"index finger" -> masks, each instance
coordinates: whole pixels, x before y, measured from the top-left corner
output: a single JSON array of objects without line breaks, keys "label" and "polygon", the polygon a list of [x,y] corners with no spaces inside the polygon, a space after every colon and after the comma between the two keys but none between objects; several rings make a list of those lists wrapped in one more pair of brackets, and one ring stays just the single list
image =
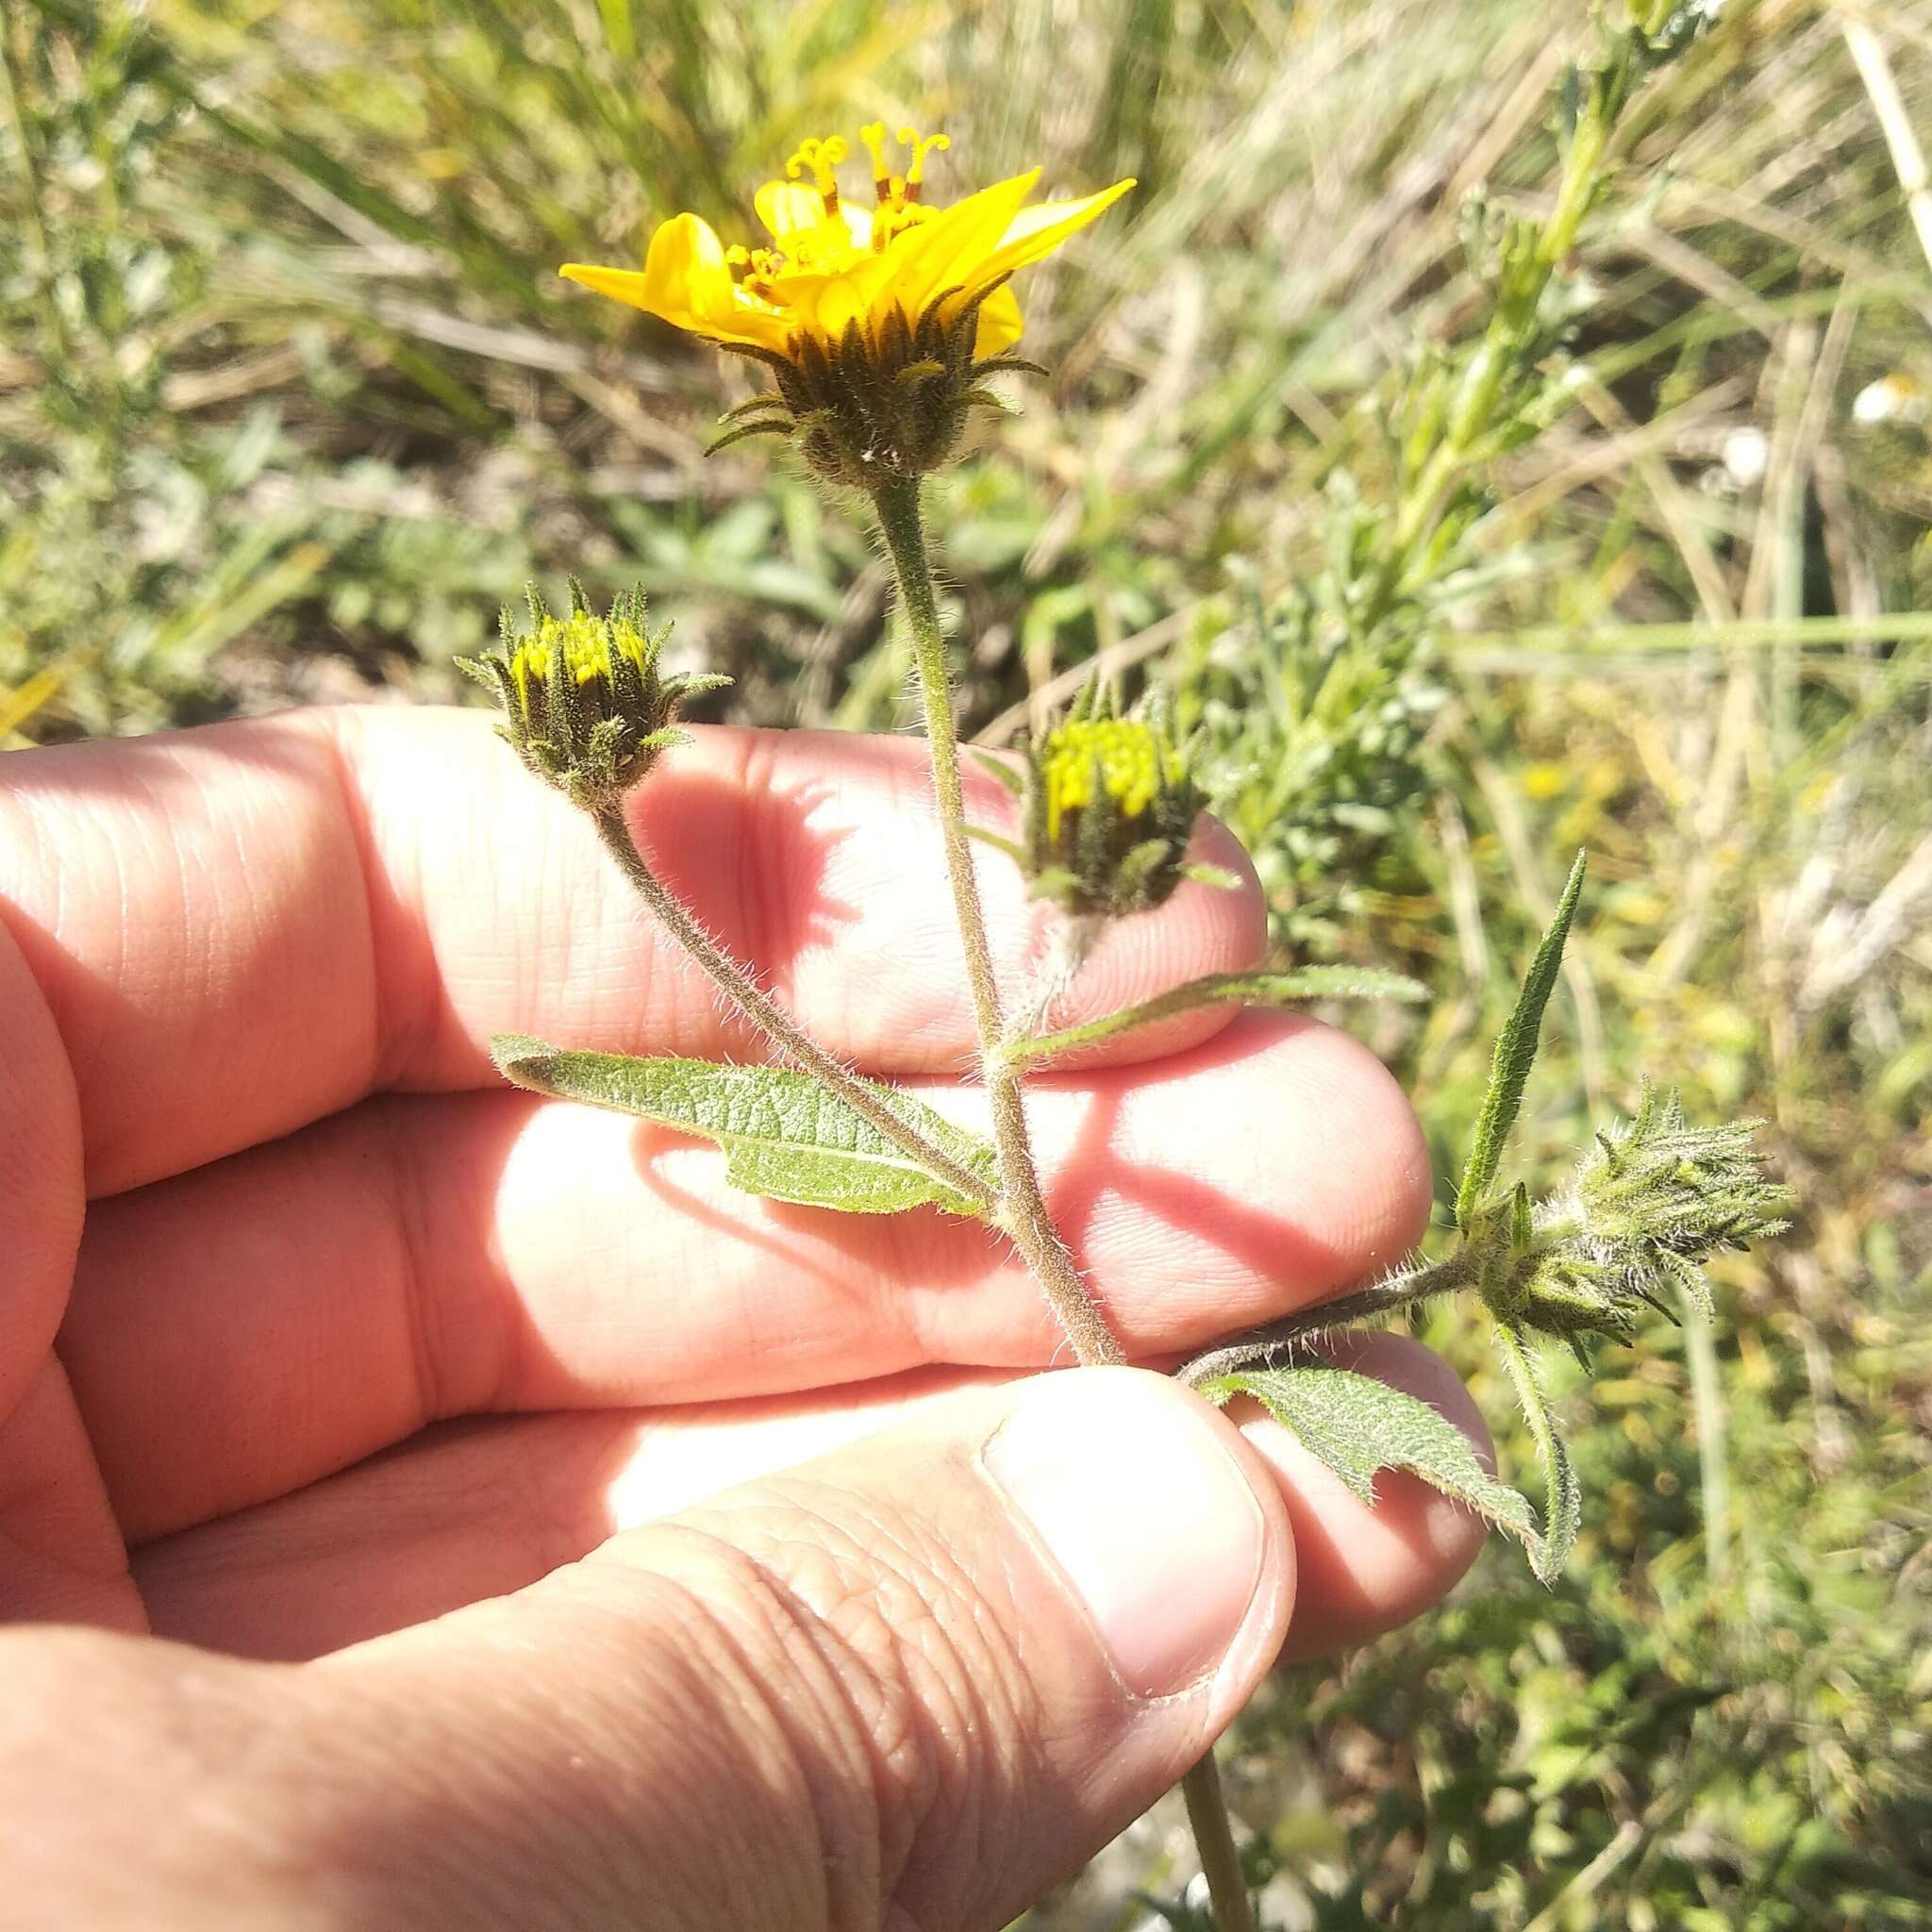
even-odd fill
[{"label": "index finger", "polygon": [[[494,1081],[484,1044],[505,1029],[615,1051],[746,1058],[761,1047],[632,896],[580,812],[524,773],[480,712],[414,708],[312,710],[128,741],[21,754],[0,765],[0,915],[39,981],[72,1061],[84,1121],[90,1193],[111,1193],[271,1139],[382,1090],[447,1090]],[[879,1074],[961,1073],[971,1062],[974,1030],[922,743],[891,738],[703,727],[629,798],[632,824],[667,881],[829,1048]],[[1230,834],[1204,820],[1195,852],[1242,878],[1235,891],[1185,883],[1166,906],[1112,930],[1059,1010],[1067,1022],[1111,1010],[1198,975],[1257,964],[1265,930],[1257,885]],[[988,854],[979,874],[1003,978],[1017,989],[1043,949],[1043,920],[1008,860]],[[1225,1017],[1204,1011],[1116,1044],[1119,1060],[1194,1043]],[[969,774],[968,815],[998,824],[1010,808],[1000,787]]]}]

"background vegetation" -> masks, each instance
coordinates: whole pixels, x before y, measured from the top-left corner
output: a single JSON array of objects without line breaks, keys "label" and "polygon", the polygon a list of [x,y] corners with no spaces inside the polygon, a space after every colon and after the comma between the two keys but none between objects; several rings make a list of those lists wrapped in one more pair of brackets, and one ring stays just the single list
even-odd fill
[{"label": "background vegetation", "polygon": [[[1032,278],[1028,347],[1057,373],[943,489],[945,551],[975,727],[1006,735],[1056,675],[1099,653],[1130,678],[1164,680],[1207,736],[1223,806],[1261,858],[1284,953],[1399,965],[1432,983],[1431,1008],[1344,1016],[1404,1073],[1452,1172],[1511,978],[1578,842],[1596,863],[1518,1148],[1532,1183],[1555,1177],[1591,1118],[1631,1104],[1643,1076],[1682,1084],[1693,1116],[1757,1112],[1806,1207],[1792,1236],[1722,1271],[1719,1321],[1607,1350],[1587,1406],[1568,1368],[1588,1529],[1554,1592],[1498,1545],[1451,1604],[1412,1630],[1274,1687],[1240,1732],[1231,1776],[1281,1927],[1790,1928],[1932,1925],[1932,198],[1915,129],[1932,116],[1932,9],[1919,0],[1735,0],[1633,100],[1616,137],[1624,164],[1574,239],[1491,437],[1471,448],[1427,526],[1450,533],[1396,584],[1380,564],[1417,484],[1408,443],[1432,367],[1465,371],[1489,322],[1495,220],[1548,221],[1563,196],[1562,74],[1599,43],[1573,0],[822,0],[730,8],[665,0],[0,0],[0,743],[128,730],[324,697],[455,698],[450,666],[529,574],[647,586],[689,661],[735,673],[730,716],[879,727],[904,722],[904,670],[860,526],[779,461],[698,454],[741,376],[647,322],[556,281],[559,259],[634,259],[646,222],[685,206],[733,225],[742,192],[806,134],[880,114],[949,126],[962,181],[1037,160],[1070,189],[1137,172],[1132,211]],[[1184,1841],[1158,1813],[1037,1919],[1043,1928],[1183,1920]],[[1441,1320],[1431,1333],[1505,1419],[1479,1338]]]}]

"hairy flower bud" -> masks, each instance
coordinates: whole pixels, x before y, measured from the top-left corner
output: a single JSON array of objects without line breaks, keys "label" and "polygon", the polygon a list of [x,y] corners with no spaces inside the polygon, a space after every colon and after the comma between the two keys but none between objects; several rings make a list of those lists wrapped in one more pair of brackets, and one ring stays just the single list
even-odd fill
[{"label": "hairy flower bud", "polygon": [[1752,1138],[1760,1122],[1743,1121],[1706,1129],[1686,1124],[1678,1094],[1646,1089],[1635,1117],[1620,1130],[1601,1131],[1564,1188],[1529,1211],[1521,1195],[1490,1210],[1494,1224],[1473,1238],[1492,1243],[1482,1289],[1497,1317],[1576,1341],[1591,1332],[1627,1338],[1646,1307],[1671,1314],[1667,1291],[1679,1289],[1700,1307],[1709,1307],[1702,1266],[1715,1252],[1779,1232],[1787,1224],[1790,1191],[1766,1179]]},{"label": "hairy flower bud", "polygon": [[479,660],[458,659],[459,668],[492,692],[505,715],[499,731],[528,769],[589,808],[607,804],[643,776],[662,748],[689,740],[673,724],[679,704],[692,694],[728,683],[726,676],[659,674],[658,656],[671,627],[650,633],[641,591],[620,592],[608,618],[591,613],[581,585],[572,579],[570,613],[560,618],[550,613],[533,584],[525,590],[534,628],[518,637],[508,608],[501,613],[501,648]]},{"label": "hairy flower bud", "polygon": [[1023,835],[1017,855],[1037,896],[1051,897],[1073,914],[1120,917],[1164,904],[1187,872],[1186,853],[1205,799],[1162,717],[1141,710],[1124,716],[1095,680],[1088,685],[1066,719],[1027,748],[1023,785]]}]

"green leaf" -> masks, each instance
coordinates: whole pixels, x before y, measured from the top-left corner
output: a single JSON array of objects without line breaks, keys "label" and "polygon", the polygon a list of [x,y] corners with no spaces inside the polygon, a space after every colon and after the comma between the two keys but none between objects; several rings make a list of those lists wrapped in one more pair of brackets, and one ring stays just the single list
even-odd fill
[{"label": "green leaf", "polygon": [[[714,1140],[727,1154],[726,1179],[745,1191],[797,1204],[861,1213],[891,1213],[932,1203],[960,1215],[979,1216],[979,1205],[929,1174],[809,1074],[784,1068],[558,1050],[527,1036],[507,1034],[494,1037],[490,1047],[498,1069],[518,1087],[646,1118]],[[876,1085],[874,1090],[905,1122],[966,1168],[995,1180],[995,1155],[990,1141],[953,1124],[902,1091]]]},{"label": "green leaf", "polygon": [[1532,1567],[1544,1584],[1553,1584],[1563,1570],[1581,1523],[1581,1490],[1522,1331],[1511,1324],[1498,1323],[1493,1332],[1543,1465],[1546,1491],[1541,1545],[1531,1549]]},{"label": "green leaf", "polygon": [[1457,1198],[1457,1227],[1468,1230],[1493,1183],[1507,1140],[1519,1109],[1524,1084],[1536,1056],[1541,1021],[1554,985],[1584,879],[1588,855],[1579,850],[1552,922],[1534,956],[1512,1011],[1496,1042],[1490,1076],[1474,1131],[1473,1149]]},{"label": "green leaf", "polygon": [[1250,1394],[1363,1502],[1373,1501],[1374,1474],[1385,1467],[1411,1472],[1524,1541],[1536,1564],[1541,1544],[1529,1502],[1486,1471],[1467,1437],[1428,1404],[1374,1378],[1329,1366],[1245,1370],[1200,1384],[1200,1392],[1219,1407],[1237,1394]]},{"label": "green leaf", "polygon": [[998,757],[976,747],[967,746],[967,753],[982,770],[998,783],[1013,797],[1019,798],[1024,791],[1024,782],[1021,773],[1010,759]]},{"label": "green leaf", "polygon": [[[1199,977],[1137,1005],[1050,1034],[1034,1036],[1013,1042],[1008,1051],[1016,1060],[1040,1060],[1090,1046],[1098,1041],[1200,1007],[1231,1002],[1258,1005],[1287,1005],[1316,998],[1352,997],[1419,1001],[1428,998],[1427,989],[1405,974],[1371,968],[1315,966],[1290,972],[1263,972]],[[1033,887],[1036,897],[1056,891],[1072,874],[1057,870],[1041,875]]]},{"label": "green leaf", "polygon": [[1228,975],[1223,990],[1224,996],[1261,1005],[1285,1004],[1322,998],[1385,999],[1406,1003],[1422,1003],[1429,997],[1427,987],[1408,975],[1383,969],[1335,965],[1304,967],[1293,971]]}]

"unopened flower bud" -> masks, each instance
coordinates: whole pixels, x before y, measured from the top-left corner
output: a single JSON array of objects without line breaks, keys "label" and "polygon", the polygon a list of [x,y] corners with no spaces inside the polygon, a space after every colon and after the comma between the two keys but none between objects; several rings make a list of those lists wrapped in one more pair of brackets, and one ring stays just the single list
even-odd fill
[{"label": "unopened flower bud", "polygon": [[1599,1133],[1566,1187],[1539,1205],[1532,1217],[1507,1202],[1491,1210],[1495,1225],[1472,1235],[1491,1244],[1482,1290],[1497,1316],[1577,1341],[1592,1332],[1625,1339],[1648,1307],[1673,1313],[1667,1292],[1675,1288],[1702,1307],[1709,1305],[1702,1266],[1716,1252],[1776,1233],[1786,1225],[1792,1196],[1787,1189],[1765,1178],[1753,1138],[1757,1123],[1745,1120],[1708,1129],[1687,1124],[1678,1095],[1646,1089],[1636,1116],[1622,1129]]},{"label": "unopened flower bud", "polygon": [[1038,896],[1053,898],[1073,914],[1116,918],[1159,906],[1189,872],[1185,855],[1206,800],[1193,780],[1185,753],[1173,740],[1163,717],[1141,710],[1124,716],[1096,682],[1090,683],[1069,715],[1028,749],[1023,783],[1023,832],[1019,859]]},{"label": "unopened flower bud", "polygon": [[728,683],[727,677],[705,675],[661,675],[658,659],[671,626],[651,634],[641,591],[620,592],[608,618],[591,611],[581,585],[571,580],[571,612],[561,619],[549,611],[533,584],[526,591],[533,628],[517,636],[508,608],[501,613],[501,648],[479,660],[458,659],[459,668],[491,691],[505,714],[500,732],[528,769],[589,808],[608,804],[643,776],[662,749],[689,739],[673,725],[679,705],[692,694]]}]

